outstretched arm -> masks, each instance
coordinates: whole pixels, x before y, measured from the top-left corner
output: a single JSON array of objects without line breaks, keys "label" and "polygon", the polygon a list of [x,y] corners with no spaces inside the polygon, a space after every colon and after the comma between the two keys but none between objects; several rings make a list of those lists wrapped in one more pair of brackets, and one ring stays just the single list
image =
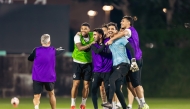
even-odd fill
[{"label": "outstretched arm", "polygon": [[28,60],[30,61],[34,61],[34,59],[36,55],[36,50],[35,47],[30,55],[29,54]]}]

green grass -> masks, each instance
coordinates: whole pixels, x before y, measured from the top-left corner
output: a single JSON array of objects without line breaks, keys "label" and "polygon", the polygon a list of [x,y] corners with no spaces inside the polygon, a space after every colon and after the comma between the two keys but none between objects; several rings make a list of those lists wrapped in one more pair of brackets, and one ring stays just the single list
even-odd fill
[{"label": "green grass", "polygon": [[[162,98],[147,98],[146,101],[150,107],[150,109],[190,109],[190,99],[180,99],[176,98],[174,99],[170,98],[166,99]],[[32,103],[32,98],[20,98],[20,103],[18,107],[15,109],[35,109],[32,107],[34,107]],[[70,109],[70,98],[64,98],[58,97],[57,100],[57,109]],[[14,109],[10,103],[10,99],[12,98],[0,98],[0,109]],[[40,109],[50,109],[50,107],[49,103],[48,98],[41,98],[41,100]],[[87,109],[93,109],[93,105],[91,99],[92,98],[88,98],[87,103]],[[77,109],[79,109],[79,106],[81,101],[81,97],[78,97],[77,102]],[[138,103],[134,102],[133,107],[133,109],[137,109],[137,104]],[[99,100],[99,109],[102,109],[101,105],[100,107],[101,102],[100,97]]]}]

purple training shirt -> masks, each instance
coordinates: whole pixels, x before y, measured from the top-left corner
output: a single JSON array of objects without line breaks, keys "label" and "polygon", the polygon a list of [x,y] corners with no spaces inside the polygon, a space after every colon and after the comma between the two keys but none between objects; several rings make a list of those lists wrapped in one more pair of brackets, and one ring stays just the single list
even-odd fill
[{"label": "purple training shirt", "polygon": [[32,72],[32,79],[36,81],[43,82],[55,82],[56,80],[55,64],[56,60],[56,49],[53,47],[46,47],[40,46],[42,47],[37,47],[35,53],[36,51],[36,54],[33,65]]}]

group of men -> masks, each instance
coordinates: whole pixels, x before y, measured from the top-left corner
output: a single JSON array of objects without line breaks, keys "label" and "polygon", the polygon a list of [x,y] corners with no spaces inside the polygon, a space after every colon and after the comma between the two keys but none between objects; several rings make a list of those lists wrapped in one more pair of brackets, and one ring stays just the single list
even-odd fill
[{"label": "group of men", "polygon": [[[130,16],[124,16],[121,21],[121,28],[119,31],[116,23],[111,22],[107,24],[102,26],[102,28],[96,28],[90,33],[90,25],[87,23],[83,23],[81,26],[81,31],[75,35],[74,40],[75,45],[72,57],[73,57],[73,67],[74,71],[73,76],[73,84],[71,92],[71,109],[76,109],[76,100],[79,84],[82,78],[83,81],[82,100],[80,106],[81,109],[85,109],[86,105],[86,101],[89,93],[89,89],[90,81],[92,84],[91,93],[93,105],[94,105],[94,109],[98,109],[98,105],[97,100],[98,98],[97,93],[99,86],[102,94],[100,95],[106,95],[107,99],[105,99],[105,96],[101,98],[103,98],[103,102],[102,106],[110,109],[115,108],[116,103],[112,103],[113,98],[115,93],[123,109],[132,109],[132,105],[133,97],[136,99],[139,105],[139,109],[149,109],[149,107],[146,103],[144,97],[144,93],[143,88],[141,84],[141,71],[143,62],[142,57],[142,52],[139,46],[139,39],[138,34],[133,25],[134,19]],[[125,99],[121,90],[123,84],[126,79],[128,85],[129,99],[129,103],[127,107]]]},{"label": "group of men", "polygon": [[[139,41],[138,34],[133,25],[134,19],[130,16],[124,16],[121,21],[121,28],[119,31],[116,23],[111,22],[102,26],[101,28],[96,28],[90,33],[90,25],[86,22],[81,25],[80,32],[77,33],[74,38],[74,44],[75,42],[74,50],[72,55],[73,59],[73,83],[71,91],[71,109],[76,109],[76,99],[79,85],[81,80],[83,80],[82,101],[80,105],[80,109],[86,109],[86,103],[88,96],[90,83],[91,85],[91,90],[92,101],[94,109],[98,109],[98,88],[100,88],[100,92],[102,100],[102,105],[104,109],[115,109],[120,106],[124,109],[132,109],[132,105],[134,97],[139,105],[139,109],[149,109],[149,107],[146,103],[144,97],[144,91],[141,82],[141,71],[143,63],[142,56],[142,52],[139,46]],[[32,71],[33,87],[34,93],[34,97],[33,101],[35,109],[39,109],[40,99],[42,90],[44,85],[50,96],[50,104],[52,109],[56,109],[56,100],[54,92],[54,82],[56,81],[55,70],[55,59],[56,55],[61,54],[64,49],[60,48],[55,48],[50,45],[50,36],[47,34],[43,34],[41,40],[42,46],[35,48],[28,58],[29,61],[34,61]],[[127,83],[128,89],[128,106],[122,92],[122,85]]]}]

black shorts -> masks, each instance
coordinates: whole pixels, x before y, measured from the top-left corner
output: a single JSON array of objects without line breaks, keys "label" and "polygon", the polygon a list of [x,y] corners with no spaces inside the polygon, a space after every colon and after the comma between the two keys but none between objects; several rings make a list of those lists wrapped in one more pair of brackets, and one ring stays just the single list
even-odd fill
[{"label": "black shorts", "polygon": [[92,63],[82,64],[74,62],[73,63],[73,71],[74,69],[73,73],[74,71],[73,76],[73,80],[81,80],[82,79],[86,81],[91,81],[92,75]]},{"label": "black shorts", "polygon": [[133,79],[138,80],[139,84],[142,85],[141,80],[141,73],[143,64],[143,60],[141,57],[141,59],[136,61],[139,68],[139,71],[133,72],[130,70],[126,77],[126,81],[129,82],[133,81],[131,80]]},{"label": "black shorts", "polygon": [[33,80],[33,90],[34,94],[41,94],[43,90],[43,85],[47,91],[51,91],[55,89],[54,88],[55,82],[40,82]]},{"label": "black shorts", "polygon": [[103,81],[104,83],[105,84],[109,84],[109,78],[111,74],[110,72],[105,73],[101,73],[95,72],[93,73],[92,84],[97,84],[99,86],[103,85],[102,84]]}]

